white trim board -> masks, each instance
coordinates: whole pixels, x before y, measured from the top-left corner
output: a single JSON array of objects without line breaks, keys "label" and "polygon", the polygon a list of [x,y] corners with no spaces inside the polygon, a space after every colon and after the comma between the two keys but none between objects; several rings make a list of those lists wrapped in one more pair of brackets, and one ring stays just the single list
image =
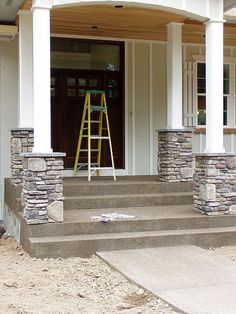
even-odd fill
[{"label": "white trim board", "polygon": [[150,43],[155,43],[165,45],[167,45],[167,42],[165,41],[151,40],[140,39],[124,38],[111,37],[93,36],[78,35],[56,34],[52,33],[51,36],[51,37],[62,38],[81,39],[102,40],[100,41],[112,41],[125,42]]}]

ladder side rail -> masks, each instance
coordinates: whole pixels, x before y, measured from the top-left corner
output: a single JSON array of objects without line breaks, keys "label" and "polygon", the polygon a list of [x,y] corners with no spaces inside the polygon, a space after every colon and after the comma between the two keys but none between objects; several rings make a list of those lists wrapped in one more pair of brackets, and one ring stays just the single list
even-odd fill
[{"label": "ladder side rail", "polygon": [[[108,137],[109,137],[108,141],[109,140],[110,153],[111,157],[113,177],[115,181],[116,179],[115,170],[113,154],[112,144],[111,140],[110,127],[109,125],[108,112],[106,108],[105,114],[107,127]],[[107,107],[105,95],[104,93],[103,96],[104,106]]]},{"label": "ladder side rail", "polygon": [[[101,166],[101,154],[102,136],[103,119],[103,111],[101,110],[99,114],[99,126],[98,135],[99,137],[98,142],[97,146],[98,144],[98,147],[97,162],[99,169]],[[103,107],[104,105],[103,97],[104,93],[102,93],[100,97],[100,106]],[[100,176],[100,168],[97,172],[97,176]]]},{"label": "ladder side rail", "polygon": [[78,169],[78,164],[80,153],[81,148],[82,138],[84,127],[85,120],[86,116],[87,106],[88,99],[88,95],[86,94],[84,105],[84,107],[82,117],[80,130],[78,142],[77,147],[75,162],[74,167],[74,175],[75,177]]},{"label": "ladder side rail", "polygon": [[87,103],[88,111],[88,142],[88,181],[91,181],[91,97],[89,92],[87,92],[86,95],[88,95],[88,105]]}]

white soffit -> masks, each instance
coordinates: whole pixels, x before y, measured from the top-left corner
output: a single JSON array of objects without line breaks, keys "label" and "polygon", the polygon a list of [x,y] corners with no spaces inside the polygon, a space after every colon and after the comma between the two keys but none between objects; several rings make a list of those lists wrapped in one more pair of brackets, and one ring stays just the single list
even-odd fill
[{"label": "white soffit", "polygon": [[235,24],[236,22],[236,1],[234,0],[225,0],[224,3],[224,18],[228,24],[229,23]]},{"label": "white soffit", "polygon": [[18,10],[21,8],[24,2],[24,0],[0,0],[0,24],[12,24],[15,22]]}]

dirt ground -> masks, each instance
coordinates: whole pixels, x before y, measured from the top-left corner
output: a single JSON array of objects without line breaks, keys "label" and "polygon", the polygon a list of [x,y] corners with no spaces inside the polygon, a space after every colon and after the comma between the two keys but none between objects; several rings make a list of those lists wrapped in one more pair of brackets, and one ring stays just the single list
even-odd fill
[{"label": "dirt ground", "polygon": [[38,313],[63,314],[67,313],[98,314],[109,314],[113,313],[130,314],[148,314],[155,313],[172,314],[177,313],[167,304],[151,294],[146,292],[139,287],[131,283],[120,274],[113,270],[105,263],[96,256],[86,259],[82,258],[56,259],[38,259],[32,258],[26,253],[22,249],[18,243],[10,237],[1,237],[0,242],[0,288],[1,294],[0,301],[0,313],[19,314]]}]

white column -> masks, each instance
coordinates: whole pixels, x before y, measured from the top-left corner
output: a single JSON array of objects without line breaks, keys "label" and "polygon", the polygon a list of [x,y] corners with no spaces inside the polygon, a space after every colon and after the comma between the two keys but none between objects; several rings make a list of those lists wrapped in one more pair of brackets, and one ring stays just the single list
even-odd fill
[{"label": "white column", "polygon": [[183,129],[182,114],[182,23],[171,22],[167,26],[167,80],[167,128],[174,129]]},{"label": "white column", "polygon": [[33,72],[32,65],[33,67],[32,56],[32,13],[29,11],[20,11],[19,14],[19,86],[18,109],[18,127],[21,128],[27,127],[33,128]]},{"label": "white column", "polygon": [[221,153],[225,151],[223,145],[223,21],[216,21],[210,20],[205,23],[206,27],[206,146],[205,153]]},{"label": "white column", "polygon": [[52,153],[51,144],[51,119],[50,86],[50,11],[51,5],[49,0],[35,0],[33,7],[33,88],[34,110],[34,147],[33,152],[38,153]]}]

